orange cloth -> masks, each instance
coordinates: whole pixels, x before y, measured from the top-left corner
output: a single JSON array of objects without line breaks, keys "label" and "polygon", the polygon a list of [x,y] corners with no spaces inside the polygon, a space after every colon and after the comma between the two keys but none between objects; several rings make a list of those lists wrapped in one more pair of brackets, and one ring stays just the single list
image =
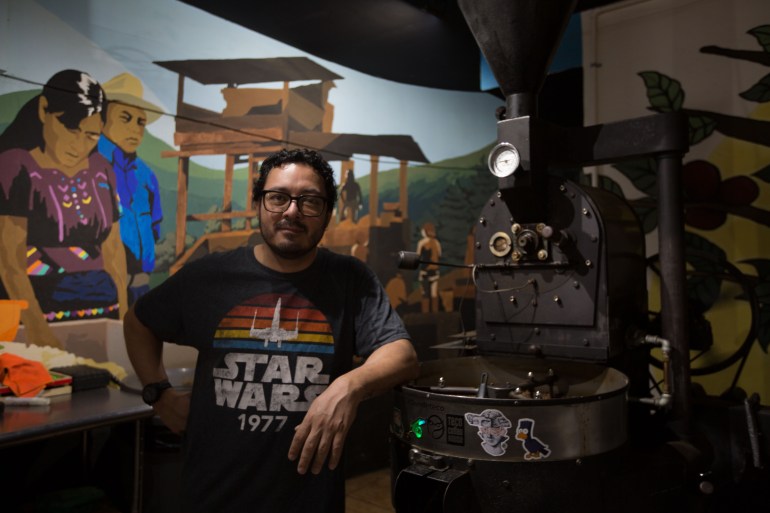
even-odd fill
[{"label": "orange cloth", "polygon": [[0,354],[0,379],[4,385],[8,386],[15,395],[21,397],[34,397],[49,383],[53,381],[52,377],[43,364],[37,361],[29,360],[13,354],[8,353]]}]

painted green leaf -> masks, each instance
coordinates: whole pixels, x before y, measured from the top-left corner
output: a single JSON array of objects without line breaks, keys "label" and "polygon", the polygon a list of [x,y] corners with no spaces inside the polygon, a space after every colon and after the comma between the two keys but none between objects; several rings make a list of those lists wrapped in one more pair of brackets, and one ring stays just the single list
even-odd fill
[{"label": "painted green leaf", "polygon": [[685,232],[684,237],[684,243],[687,250],[687,260],[696,270],[710,272],[716,272],[722,269],[722,262],[726,261],[726,252],[719,246],[701,236],[691,232]]},{"label": "painted green leaf", "polygon": [[615,164],[614,167],[629,179],[637,189],[650,196],[657,197],[657,187],[656,164],[653,158],[641,159]]},{"label": "painted green leaf", "polygon": [[758,103],[762,103],[770,101],[770,73],[762,78],[759,82],[740,94],[741,97],[749,101],[753,101]]},{"label": "painted green leaf", "polygon": [[622,198],[625,197],[622,189],[618,183],[607,176],[601,175],[599,178],[599,188],[609,191],[613,193]]},{"label": "painted green leaf", "polygon": [[723,263],[727,257],[723,249],[706,239],[691,232],[684,232],[684,243],[686,248],[686,260],[695,272],[687,277],[688,296],[702,305],[707,309],[714,305],[719,300],[723,270]]},{"label": "painted green leaf", "polygon": [[684,92],[679,81],[673,79],[661,73],[653,71],[648,71],[639,73],[643,80],[647,89],[647,96],[653,110],[660,112],[666,112],[677,111],[681,109],[684,102]]},{"label": "painted green leaf", "polygon": [[689,142],[691,146],[700,142],[712,134],[716,127],[716,122],[712,119],[706,116],[691,116],[688,117],[689,129]]},{"label": "painted green leaf", "polygon": [[641,222],[643,231],[646,234],[652,233],[657,227],[658,223],[658,209],[655,207],[646,207],[636,206],[634,209]]},{"label": "painted green leaf", "polygon": [[754,36],[762,47],[765,52],[770,52],[770,25],[762,25],[752,29],[747,32]]}]

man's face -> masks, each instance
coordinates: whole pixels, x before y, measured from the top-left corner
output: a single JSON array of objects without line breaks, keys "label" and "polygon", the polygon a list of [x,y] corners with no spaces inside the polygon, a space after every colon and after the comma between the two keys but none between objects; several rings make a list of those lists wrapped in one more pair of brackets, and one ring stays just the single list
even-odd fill
[{"label": "man's face", "polygon": [[122,150],[127,153],[135,153],[142,141],[147,121],[146,113],[143,109],[118,103],[109,103],[107,110],[107,117],[103,132],[107,138],[117,145]]},{"label": "man's face", "polygon": [[[264,201],[260,198],[258,209],[262,236],[266,244],[276,256],[292,260],[300,258],[313,252],[322,238],[330,215],[327,206],[321,216],[309,217],[301,214],[296,201],[291,201],[287,210],[281,214],[265,210]],[[263,190],[279,191],[292,196],[311,195],[327,197],[322,179],[310,166],[299,163],[290,163],[272,169],[269,173]]]}]

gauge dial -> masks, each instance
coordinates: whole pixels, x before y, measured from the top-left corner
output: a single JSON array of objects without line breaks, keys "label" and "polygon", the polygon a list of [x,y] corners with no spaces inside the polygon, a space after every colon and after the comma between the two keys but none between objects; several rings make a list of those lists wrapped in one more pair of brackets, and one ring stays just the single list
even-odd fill
[{"label": "gauge dial", "polygon": [[503,257],[510,252],[512,242],[510,237],[507,233],[501,232],[497,232],[490,237],[489,245],[489,249],[492,254],[498,257]]},{"label": "gauge dial", "polygon": [[520,156],[518,150],[510,143],[503,142],[495,146],[490,152],[488,160],[488,166],[492,174],[500,178],[506,177],[512,175],[520,165]]}]

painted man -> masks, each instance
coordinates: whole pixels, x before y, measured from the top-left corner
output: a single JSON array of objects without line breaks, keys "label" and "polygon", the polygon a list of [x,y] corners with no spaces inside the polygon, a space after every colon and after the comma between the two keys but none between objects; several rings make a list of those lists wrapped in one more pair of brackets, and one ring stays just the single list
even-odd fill
[{"label": "painted man", "polygon": [[154,172],[136,153],[143,139],[146,125],[159,118],[160,109],[143,99],[143,88],[139,79],[128,73],[122,73],[105,83],[104,87],[108,102],[106,121],[98,146],[100,153],[112,163],[116,177],[121,209],[120,231],[127,258],[128,288],[129,303],[133,304],[138,298],[149,290],[149,276],[155,266],[155,243],[160,237],[160,223],[163,218],[158,181]]}]

